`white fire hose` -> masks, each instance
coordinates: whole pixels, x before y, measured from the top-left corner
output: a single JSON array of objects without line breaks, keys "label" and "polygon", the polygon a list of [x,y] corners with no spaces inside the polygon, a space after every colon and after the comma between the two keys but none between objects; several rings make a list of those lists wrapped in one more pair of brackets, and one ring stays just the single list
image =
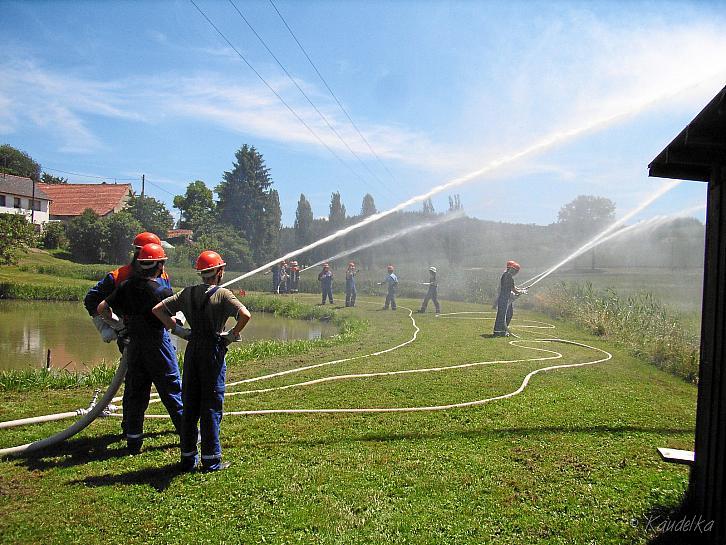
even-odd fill
[{"label": "white fire hose", "polygon": [[93,422],[107,407],[122,384],[127,371],[126,350],[124,350],[115,374],[111,383],[101,399],[90,406],[88,410],[82,409],[69,413],[62,413],[7,422],[1,427],[34,423],[47,422],[82,414],[82,418],[66,429],[50,437],[30,443],[0,450],[0,457],[11,455],[15,456],[30,453],[48,447],[66,440],[80,432]]}]

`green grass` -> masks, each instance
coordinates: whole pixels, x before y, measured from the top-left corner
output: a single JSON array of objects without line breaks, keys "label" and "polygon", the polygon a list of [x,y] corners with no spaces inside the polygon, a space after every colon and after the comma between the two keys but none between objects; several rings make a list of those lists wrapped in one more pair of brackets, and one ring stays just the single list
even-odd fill
[{"label": "green grass", "polygon": [[[147,440],[140,456],[127,457],[118,438],[119,420],[105,418],[65,445],[28,459],[0,461],[0,543],[236,543],[585,544],[645,543],[652,537],[644,527],[647,513],[675,506],[687,485],[688,468],[661,463],[654,447],[692,448],[697,388],[631,356],[627,350],[564,321],[554,321],[557,330],[514,329],[523,337],[552,336],[582,341],[611,351],[615,358],[604,364],[537,374],[520,396],[480,406],[443,412],[365,415],[282,415],[259,417],[225,417],[222,426],[223,456],[234,464],[221,474],[176,474],[172,469],[178,457],[178,441],[168,421],[147,421]],[[225,409],[421,406],[481,399],[515,390],[527,372],[552,363],[519,361],[440,372],[345,380],[260,394],[227,396]],[[336,374],[408,369],[481,361],[531,358],[536,352],[480,335],[491,331],[493,321],[438,317],[415,314],[420,330],[417,341],[392,353],[313,369],[255,383],[255,387],[279,386]],[[413,330],[406,310],[382,312],[379,298],[352,309],[336,309],[336,313],[369,323],[353,340],[292,355],[276,352],[230,366],[230,381],[383,350],[410,338]],[[1,420],[68,410],[88,404],[90,387],[52,392],[4,392],[0,413]],[[66,426],[58,422],[0,432],[0,448],[43,437]],[[563,357],[553,363],[575,363],[594,358],[592,352],[575,345],[553,345]],[[445,302],[443,312],[482,310],[482,306]],[[521,319],[551,320],[539,314],[516,310],[514,328]],[[419,300],[400,300],[401,305],[417,308]],[[315,296],[298,296],[298,301],[318,302]],[[149,411],[165,412],[157,403]]]}]

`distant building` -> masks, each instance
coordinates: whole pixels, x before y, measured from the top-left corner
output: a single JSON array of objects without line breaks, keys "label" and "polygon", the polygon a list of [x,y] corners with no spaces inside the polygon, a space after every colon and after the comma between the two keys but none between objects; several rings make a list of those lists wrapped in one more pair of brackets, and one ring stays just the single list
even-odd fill
[{"label": "distant building", "polygon": [[15,213],[24,215],[36,225],[41,225],[49,221],[49,206],[52,198],[39,186],[47,184],[36,183],[33,189],[33,181],[29,178],[2,173],[0,177],[0,213]]},{"label": "distant building", "polygon": [[132,193],[132,184],[48,184],[40,183],[36,186],[41,188],[44,193],[48,195],[52,201],[50,212],[50,220],[68,221],[81,215],[85,209],[90,208],[98,215],[103,217],[120,211],[125,207]]},{"label": "distant building", "polygon": [[181,244],[190,243],[193,236],[193,230],[187,229],[172,229],[167,231],[166,239],[173,244]]}]

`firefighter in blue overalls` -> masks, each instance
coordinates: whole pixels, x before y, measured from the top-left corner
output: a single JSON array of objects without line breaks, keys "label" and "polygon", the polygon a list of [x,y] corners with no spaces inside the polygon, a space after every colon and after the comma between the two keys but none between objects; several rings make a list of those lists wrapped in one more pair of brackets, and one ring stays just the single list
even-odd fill
[{"label": "firefighter in blue overalls", "polygon": [[330,270],[330,267],[328,263],[324,263],[322,266],[322,270],[318,276],[318,281],[321,282],[322,298],[322,304],[324,305],[326,302],[326,298],[329,299],[330,303],[333,304],[333,294],[332,290],[333,278],[333,274]]},{"label": "firefighter in blue overalls", "polygon": [[393,311],[397,309],[396,299],[395,299],[398,283],[398,279],[394,272],[394,266],[389,264],[387,267],[387,273],[388,273],[384,282],[378,282],[377,285],[387,284],[387,294],[383,309],[388,311],[389,305]]},{"label": "firefighter in blue overalls", "polygon": [[[182,310],[191,327],[191,335],[184,356],[183,411],[181,438],[181,468],[190,472],[198,463],[197,441],[198,435],[198,424],[201,424],[201,464],[204,471],[215,471],[229,467],[228,461],[223,463],[219,434],[223,411],[226,368],[225,357],[228,345],[240,339],[239,334],[251,318],[249,311],[236,298],[230,290],[220,287],[226,264],[218,253],[208,250],[201,253],[197,260],[195,267],[202,277],[202,283],[185,289],[175,295],[165,299],[154,307],[153,312],[169,329],[176,328],[172,315]],[[237,322],[231,330],[222,332],[229,317],[236,318]]]},{"label": "firefighter in blue overalls", "polygon": [[357,292],[356,289],[355,279],[356,271],[355,262],[349,262],[345,277],[346,281],[345,291],[346,295],[345,306],[348,307],[354,307],[355,305]]},{"label": "firefighter in blue overalls", "polygon": [[527,293],[526,289],[519,288],[515,286],[513,277],[520,271],[520,265],[516,262],[511,260],[507,262],[505,271],[502,275],[500,281],[499,295],[497,301],[497,312],[493,334],[495,337],[502,336],[509,336],[509,332],[508,328],[513,315],[513,308],[512,301],[514,297]]},{"label": "firefighter in blue overalls", "polygon": [[151,243],[143,246],[137,256],[138,269],[133,277],[123,282],[105,299],[97,307],[98,314],[113,327],[117,328],[119,319],[113,313],[124,316],[124,336],[129,340],[125,348],[130,388],[125,394],[126,437],[129,453],[139,453],[143,442],[143,428],[144,414],[149,402],[151,387],[153,383],[177,430],[180,431],[182,412],[181,383],[175,350],[163,325],[151,312],[155,304],[172,294],[171,289],[157,280],[162,276],[166,254],[159,244]]},{"label": "firefighter in blue overalls", "polygon": [[440,314],[440,307],[438,299],[438,291],[437,271],[436,267],[433,266],[429,268],[429,282],[423,284],[428,286],[428,290],[418,313],[425,313],[429,302],[431,300],[434,304],[436,316]]},{"label": "firefighter in blue overalls", "polygon": [[[118,332],[105,322],[97,312],[98,305],[116,289],[120,284],[134,275],[138,268],[137,261],[138,254],[144,245],[150,243],[160,244],[161,242],[158,236],[150,232],[141,232],[133,239],[133,256],[131,262],[108,273],[93,287],[87,293],[84,299],[84,305],[92,319],[104,342],[109,343],[116,339],[120,351],[123,352],[124,344],[117,339]],[[122,431],[125,435],[127,411],[126,412],[127,393],[130,389],[128,372],[125,379],[124,391],[122,403],[123,413],[121,425]],[[157,282],[171,288],[170,280],[166,272],[162,272],[161,276],[157,278]],[[117,327],[123,329],[123,320],[118,322]]]}]

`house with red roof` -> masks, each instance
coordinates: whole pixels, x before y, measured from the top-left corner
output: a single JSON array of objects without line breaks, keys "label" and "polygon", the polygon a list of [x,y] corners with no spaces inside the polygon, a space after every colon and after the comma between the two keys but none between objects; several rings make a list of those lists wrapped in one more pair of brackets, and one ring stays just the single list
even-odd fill
[{"label": "house with red roof", "polygon": [[132,184],[48,184],[40,183],[36,185],[53,201],[50,210],[50,220],[68,221],[81,215],[88,207],[101,217],[118,212],[124,208],[132,195]]},{"label": "house with red roof", "polygon": [[51,198],[40,186],[45,184],[33,183],[33,179],[2,173],[0,177],[0,213],[12,213],[24,215],[37,226],[49,221],[49,207]]}]

